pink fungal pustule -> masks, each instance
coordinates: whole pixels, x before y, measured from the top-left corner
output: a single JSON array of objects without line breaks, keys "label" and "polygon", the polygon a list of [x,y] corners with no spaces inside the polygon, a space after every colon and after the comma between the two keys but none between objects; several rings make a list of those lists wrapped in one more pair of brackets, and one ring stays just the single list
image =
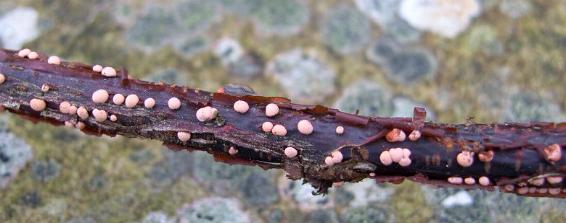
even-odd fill
[{"label": "pink fungal pustule", "polygon": [[177,136],[180,141],[184,143],[190,140],[191,136],[192,135],[188,132],[187,132],[179,131],[181,132],[177,132]]},{"label": "pink fungal pustule", "polygon": [[32,110],[40,112],[44,110],[45,110],[47,105],[45,101],[41,99],[39,99],[33,98],[35,99],[31,99],[29,103],[30,103],[30,108],[31,106]]},{"label": "pink fungal pustule", "polygon": [[168,105],[169,109],[174,110],[176,110],[180,108],[181,107],[181,103],[180,99],[176,98],[178,97],[173,97],[168,100]]},{"label": "pink fungal pustule", "polygon": [[215,108],[208,106],[207,106],[197,110],[196,115],[197,119],[201,122],[204,122],[212,120],[216,118],[218,114],[218,110]]},{"label": "pink fungal pustule", "polygon": [[93,109],[92,112],[92,114],[95,119],[95,121],[100,122],[104,122],[108,117],[108,113],[104,110],[97,109]]},{"label": "pink fungal pustule", "polygon": [[297,128],[299,132],[303,134],[308,135],[312,134],[314,130],[314,128],[312,124],[309,120],[300,120],[297,125]]},{"label": "pink fungal pustule", "polygon": [[558,184],[562,183],[563,179],[563,177],[559,176],[550,176],[545,179],[550,183],[548,184]]},{"label": "pink fungal pustule", "polygon": [[27,55],[28,58],[34,60],[34,59],[38,59],[39,58],[39,54],[37,52],[33,51],[31,52]]},{"label": "pink fungal pustule", "polygon": [[105,67],[100,71],[103,76],[108,77],[115,77],[117,75],[117,71],[112,67]]},{"label": "pink fungal pustule", "polygon": [[409,137],[408,137],[410,141],[418,141],[416,140],[420,139],[421,135],[421,132],[418,130],[413,130],[409,135]]},{"label": "pink fungal pustule", "polygon": [[293,158],[297,156],[298,155],[298,151],[293,147],[286,147],[284,151],[284,154],[289,158]]},{"label": "pink fungal pustule", "polygon": [[28,56],[32,51],[30,49],[26,48],[24,49],[23,49],[19,51],[18,51],[17,55],[22,58],[24,58]]},{"label": "pink fungal pustule", "polygon": [[83,120],[84,120],[88,119],[89,115],[88,110],[84,107],[82,106],[77,109],[77,115]]},{"label": "pink fungal pustule", "polygon": [[112,115],[111,114],[110,119],[112,122],[116,122],[117,120],[117,116],[116,115]]},{"label": "pink fungal pustule", "polygon": [[112,99],[113,103],[117,105],[119,105],[123,104],[125,100],[125,96],[121,94],[115,94]]},{"label": "pink fungal pustule", "polygon": [[108,100],[109,96],[108,92],[107,91],[103,89],[100,89],[93,92],[92,97],[92,101],[95,103],[99,104],[104,103]]},{"label": "pink fungal pustule", "polygon": [[86,126],[84,122],[79,121],[75,126],[76,128],[81,129],[81,130],[85,128]]},{"label": "pink fungal pustule", "polygon": [[337,126],[335,132],[337,133],[335,134],[342,135],[344,132],[344,127],[342,126]]},{"label": "pink fungal pustule", "polygon": [[98,73],[102,72],[103,68],[101,65],[94,65],[92,68],[93,71]]},{"label": "pink fungal pustule", "polygon": [[267,117],[272,117],[276,116],[279,112],[279,108],[277,104],[271,103],[267,105],[265,109],[265,113]]},{"label": "pink fungal pustule", "polygon": [[560,194],[561,190],[560,188],[550,188],[548,189],[548,193],[550,193],[552,195],[556,195]]},{"label": "pink fungal pustule", "polygon": [[331,154],[332,159],[333,163],[337,164],[338,163],[342,162],[343,158],[343,154],[339,151],[333,151]]},{"label": "pink fungal pustule", "polygon": [[69,108],[70,110],[71,105],[68,101],[64,101],[59,104],[59,110],[61,113],[68,114],[69,112]]},{"label": "pink fungal pustule", "polygon": [[389,151],[392,161],[397,163],[398,162],[404,157],[403,153],[403,149],[401,148],[393,148],[389,150]]},{"label": "pink fungal pustule", "polygon": [[47,93],[50,89],[49,85],[47,84],[43,84],[41,87],[41,91],[45,93]]},{"label": "pink fungal pustule", "polygon": [[273,127],[274,127],[273,123],[269,122],[266,122],[262,123],[262,127],[261,125],[262,131],[263,131],[267,133],[271,132]]},{"label": "pink fungal pustule", "polygon": [[0,84],[3,84],[6,80],[6,76],[4,74],[0,73]]},{"label": "pink fungal pustule", "polygon": [[457,155],[456,159],[458,164],[463,167],[470,167],[473,163],[474,159],[473,157],[473,153],[469,151],[462,151]]},{"label": "pink fungal pustule", "polygon": [[461,177],[450,177],[446,180],[450,183],[453,184],[462,184],[463,182],[463,178]]},{"label": "pink fungal pustule", "polygon": [[60,65],[61,61],[59,57],[55,56],[50,56],[48,59],[48,64],[59,65]]},{"label": "pink fungal pustule", "polygon": [[125,99],[125,106],[129,108],[134,108],[139,102],[139,97],[135,94],[129,94]]},{"label": "pink fungal pustule", "polygon": [[238,151],[235,147],[231,146],[228,151],[229,154],[231,155],[235,155],[239,152]]},{"label": "pink fungal pustule", "polygon": [[525,194],[529,192],[529,188],[527,187],[522,187],[518,188],[516,192],[519,194]]},{"label": "pink fungal pustule", "polygon": [[465,184],[472,185],[476,183],[476,180],[474,178],[470,177],[466,177],[464,180]]},{"label": "pink fungal pustule", "polygon": [[478,181],[481,186],[489,186],[490,184],[490,180],[489,178],[485,176],[481,176]]},{"label": "pink fungal pustule", "polygon": [[72,105],[69,107],[68,114],[74,115],[76,114],[78,109],[77,108],[76,106]]},{"label": "pink fungal pustule", "polygon": [[403,157],[398,163],[399,165],[403,167],[407,167],[407,166],[411,165],[412,162],[410,158]]},{"label": "pink fungal pustule", "polygon": [[242,114],[246,113],[249,109],[249,104],[246,102],[242,100],[239,100],[234,103],[233,107],[235,111]]},{"label": "pink fungal pustule", "polygon": [[155,99],[151,98],[148,98],[144,100],[144,107],[150,109],[154,107],[156,103]]},{"label": "pink fungal pustule", "polygon": [[380,161],[383,165],[388,166],[392,164],[393,162],[391,155],[389,151],[385,151],[381,152],[381,153],[379,157]]},{"label": "pink fungal pustule", "polygon": [[539,177],[534,179],[533,179],[529,181],[529,183],[535,186],[542,186],[545,182],[545,178],[543,177]]},{"label": "pink fungal pustule", "polygon": [[334,165],[333,158],[331,156],[327,156],[324,161],[327,166],[332,166]]},{"label": "pink fungal pustule", "polygon": [[511,192],[512,191],[514,191],[515,187],[515,186],[511,184],[508,184],[504,186],[503,189],[503,190]]},{"label": "pink fungal pustule", "polygon": [[401,142],[405,140],[406,139],[406,135],[402,130],[395,128],[394,128],[386,134],[386,140],[389,142]]},{"label": "pink fungal pustule", "polygon": [[560,160],[562,155],[562,153],[560,145],[556,144],[553,144],[548,146],[543,149],[545,157],[545,159],[549,161],[550,162],[556,162]]},{"label": "pink fungal pustule", "polygon": [[287,134],[287,130],[286,129],[283,125],[278,124],[274,126],[273,125],[272,131],[271,131],[273,135],[280,136],[285,136]]}]

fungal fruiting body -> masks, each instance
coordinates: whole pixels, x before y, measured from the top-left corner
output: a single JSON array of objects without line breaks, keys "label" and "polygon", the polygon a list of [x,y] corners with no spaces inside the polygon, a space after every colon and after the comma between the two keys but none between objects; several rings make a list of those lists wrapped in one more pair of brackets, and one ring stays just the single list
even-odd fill
[{"label": "fungal fruiting body", "polygon": [[[93,66],[66,61],[64,65],[56,66],[55,59],[41,59],[39,53],[24,49],[20,51],[0,50],[0,105],[7,111],[32,119],[79,129],[84,132],[94,134],[120,135],[159,140],[169,147],[203,150],[217,156],[218,160],[286,170],[289,177],[295,179],[302,178],[323,193],[335,182],[355,182],[368,177],[381,182],[398,182],[403,179],[443,186],[495,190],[527,196],[566,197],[566,160],[562,151],[566,143],[566,123],[562,123],[448,124],[424,122],[426,113],[423,108],[415,108],[413,118],[366,117],[320,106],[296,104],[287,99],[278,97],[265,97],[229,91],[209,92],[162,84],[151,83],[129,78],[126,69],[119,69],[120,75],[114,79],[118,72],[112,67]],[[137,107],[143,99],[143,107]]]},{"label": "fungal fruiting body", "polygon": [[59,57],[55,56],[50,56],[48,59],[48,64],[59,65],[60,65],[61,61]]}]

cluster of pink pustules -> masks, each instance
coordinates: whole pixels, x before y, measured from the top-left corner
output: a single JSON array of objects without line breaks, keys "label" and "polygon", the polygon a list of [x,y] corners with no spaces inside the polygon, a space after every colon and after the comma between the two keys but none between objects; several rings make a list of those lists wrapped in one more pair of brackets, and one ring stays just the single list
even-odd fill
[{"label": "cluster of pink pustules", "polygon": [[[504,190],[510,192],[516,192],[520,194],[533,193],[541,193],[560,194],[561,188],[541,187],[546,182],[551,185],[557,185],[562,183],[563,177],[551,175],[549,176],[540,176],[529,179],[527,183],[515,185],[510,184],[502,186]],[[118,117],[101,109],[94,109],[89,113],[85,107],[81,106],[77,107],[66,101],[62,101],[59,106],[60,113],[76,115],[82,120],[88,119],[91,115],[98,122],[103,122],[108,119],[113,122],[118,121]],[[380,153],[379,160],[385,167],[396,164],[402,167],[407,167],[411,165],[411,150],[407,148],[389,148]],[[389,143],[402,142],[406,140],[417,141],[421,136],[420,130],[414,130],[407,136],[403,130],[394,128],[386,134],[385,138]],[[446,179],[448,183],[457,185],[462,184],[472,185],[477,183],[482,186],[491,186],[490,180],[486,175],[478,178],[455,176]],[[111,102],[117,105],[123,105],[129,108],[135,108],[141,99],[135,94],[124,95],[114,93]],[[288,132],[284,125],[267,121],[262,123],[261,130],[266,133],[284,137]],[[208,106],[198,109],[195,115],[200,122],[205,122],[213,120],[218,116],[219,111],[215,108]],[[559,161],[562,156],[561,147],[557,144],[553,144],[544,148],[543,152],[546,160],[553,163]],[[465,150],[459,153],[456,158],[457,164],[463,167],[470,167],[474,162],[474,152]],[[310,135],[315,131],[315,127],[310,120],[302,119],[297,124],[297,129],[301,134]],[[111,95],[104,89],[98,89],[92,93],[92,101],[97,104],[107,103]],[[324,160],[325,165],[330,167],[343,161],[343,155],[338,149],[331,152]],[[94,65],[91,70],[107,77],[117,77],[117,71],[111,67],[104,67],[100,65]],[[46,109],[47,105],[43,99],[34,98],[29,101],[29,106],[35,111],[40,112]],[[279,106],[275,103],[270,103],[265,108],[265,116],[269,118],[277,116],[280,112]],[[240,100],[233,103],[234,111],[241,114],[247,113],[250,107],[246,101]],[[18,51],[17,56],[34,60],[40,58],[39,53],[26,49]],[[476,157],[482,162],[490,162],[495,154],[492,150],[479,152]],[[287,158],[296,158],[299,154],[299,149],[289,146],[282,149]],[[168,109],[178,110],[182,104],[179,98],[171,97],[167,102]],[[178,131],[177,136],[182,143],[188,142],[191,138],[191,132]],[[86,125],[81,121],[66,121],[66,126],[83,129]],[[156,100],[152,98],[146,98],[143,103],[145,108],[152,109],[156,104]],[[61,59],[56,56],[51,56],[46,60],[49,65],[61,65]],[[345,130],[344,126],[336,126],[335,132],[338,136],[344,134]],[[238,149],[230,146],[228,153],[232,155],[238,154]],[[48,92],[50,87],[47,83],[40,88],[44,92]],[[6,76],[0,73],[0,84],[5,82]],[[375,173],[370,173],[369,176],[375,176]],[[528,187],[529,184],[536,187]]]}]

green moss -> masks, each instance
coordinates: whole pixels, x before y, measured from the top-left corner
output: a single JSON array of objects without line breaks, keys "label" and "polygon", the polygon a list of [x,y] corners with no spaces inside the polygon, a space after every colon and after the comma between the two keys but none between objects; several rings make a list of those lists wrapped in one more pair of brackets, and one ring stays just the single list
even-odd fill
[{"label": "green moss", "polygon": [[392,199],[391,200],[391,204],[393,209],[395,213],[395,219],[400,222],[428,222],[433,216],[433,211],[430,206],[426,202],[425,198],[417,184],[410,182],[405,182],[397,187]]}]

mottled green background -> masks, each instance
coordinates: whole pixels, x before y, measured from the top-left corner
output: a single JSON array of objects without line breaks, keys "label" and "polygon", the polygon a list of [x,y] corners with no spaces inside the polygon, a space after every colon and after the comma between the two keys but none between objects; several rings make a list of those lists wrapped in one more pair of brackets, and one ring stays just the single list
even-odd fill
[{"label": "mottled green background", "polygon": [[[413,105],[426,105],[432,121],[462,122],[471,117],[480,122],[538,120],[563,121],[566,108],[566,3],[561,0],[478,0],[479,14],[463,20],[471,22],[453,37],[409,24],[399,12],[399,0],[369,1],[195,0],[138,1],[132,0],[1,0],[0,8],[0,37],[11,38],[6,34],[25,27],[32,20],[31,30],[38,33],[18,45],[72,60],[127,68],[135,77],[190,86],[212,91],[228,83],[247,84],[260,95],[287,96],[297,102],[322,104],[368,115],[397,116],[411,115]],[[566,202],[556,199],[523,198],[507,194],[432,188],[409,182],[398,185],[378,185],[370,181],[354,184],[346,184],[323,197],[312,197],[309,186],[285,180],[281,171],[264,171],[256,167],[232,166],[216,163],[207,154],[169,151],[156,142],[132,139],[87,136],[76,130],[28,122],[9,114],[2,114],[0,121],[0,173],[5,173],[0,180],[0,222],[341,222],[559,222],[565,218]],[[218,48],[227,41],[227,37],[242,48]],[[0,38],[0,46],[9,47],[15,44]],[[378,4],[375,8],[360,7],[362,2]],[[462,203],[447,205],[454,197]],[[466,17],[466,7],[459,15]],[[14,20],[14,13],[24,15]],[[431,23],[442,21],[429,18]]]}]

